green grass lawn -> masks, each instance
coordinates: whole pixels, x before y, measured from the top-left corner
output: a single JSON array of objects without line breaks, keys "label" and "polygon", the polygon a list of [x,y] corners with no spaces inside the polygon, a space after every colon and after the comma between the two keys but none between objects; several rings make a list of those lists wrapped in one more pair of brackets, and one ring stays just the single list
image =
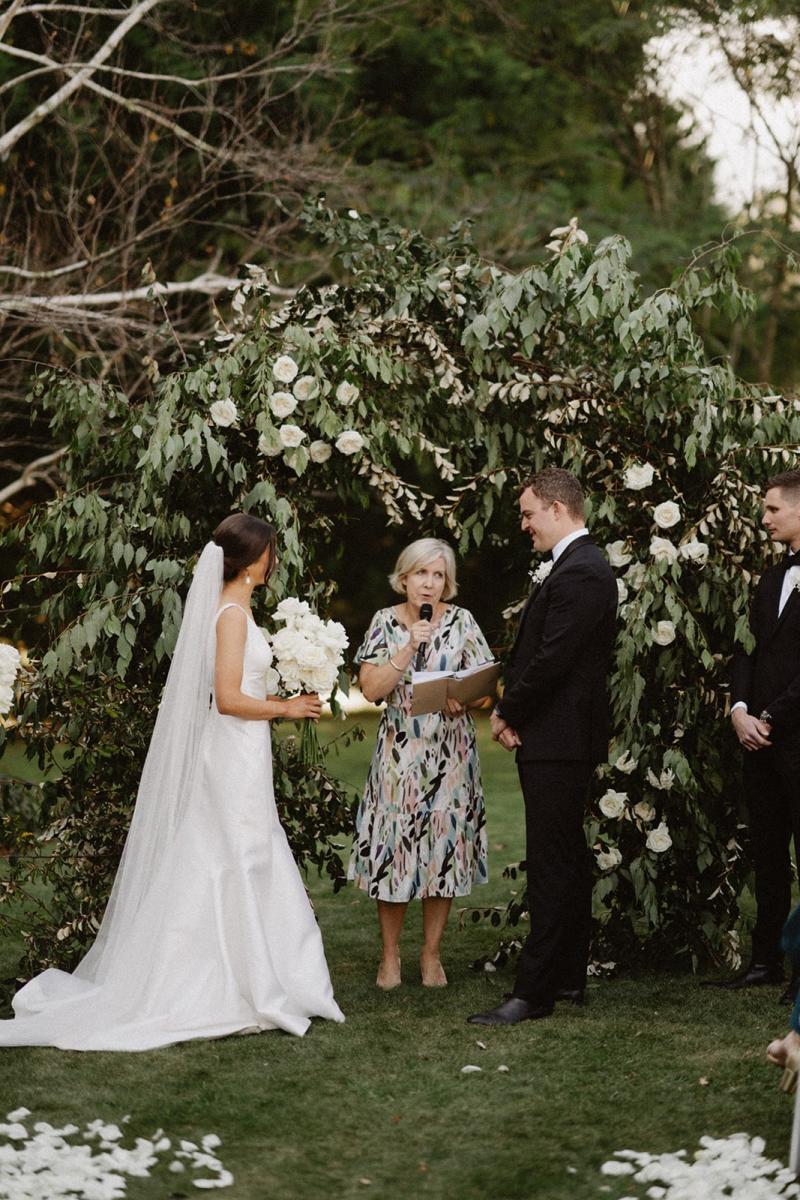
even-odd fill
[{"label": "green grass lawn", "polygon": [[[661,975],[647,979],[614,978],[590,986],[585,1010],[560,1007],[553,1018],[503,1031],[467,1026],[465,1016],[496,1002],[511,983],[510,973],[474,973],[469,962],[493,946],[497,935],[490,927],[452,924],[443,955],[451,986],[440,992],[421,988],[416,964],[421,928],[419,905],[409,910],[402,989],[385,995],[374,987],[378,950],[374,905],[351,888],[332,896],[323,882],[309,882],[322,928],[336,994],[348,1020],[343,1027],[317,1021],[303,1040],[278,1033],[184,1045],[144,1054],[79,1054],[37,1048],[0,1051],[1,1112],[23,1105],[54,1124],[131,1116],[130,1134],[147,1137],[157,1128],[192,1141],[212,1131],[223,1138],[220,1156],[237,1180],[225,1194],[240,1200],[303,1200],[386,1195],[403,1199],[424,1196],[461,1200],[583,1200],[608,1183],[611,1199],[644,1191],[598,1175],[598,1166],[618,1148],[692,1151],[703,1133],[722,1136],[742,1130],[766,1137],[767,1152],[786,1161],[792,1103],[777,1091],[778,1072],[764,1062],[764,1046],[788,1021],[773,989],[732,995],[702,991],[693,976]],[[508,894],[501,867],[522,856],[522,814],[512,758],[491,745],[482,721],[481,740],[488,810],[492,881],[471,898],[478,904],[501,902]],[[193,1188],[162,1172],[151,1180],[132,1180],[127,1194],[140,1200],[195,1194]],[[374,721],[367,742],[348,748],[333,764],[355,786],[362,781],[372,744]],[[11,974],[16,948],[7,944],[0,955],[0,972]],[[468,1062],[482,1066],[481,1074],[460,1074]]]}]

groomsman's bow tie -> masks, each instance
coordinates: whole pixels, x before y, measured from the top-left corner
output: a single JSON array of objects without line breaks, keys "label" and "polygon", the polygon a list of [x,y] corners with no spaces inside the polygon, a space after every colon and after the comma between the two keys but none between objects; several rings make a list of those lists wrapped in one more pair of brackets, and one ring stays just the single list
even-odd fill
[{"label": "groomsman's bow tie", "polygon": [[794,566],[800,566],[800,550],[796,551],[796,552],[785,555],[781,564],[785,572]]}]

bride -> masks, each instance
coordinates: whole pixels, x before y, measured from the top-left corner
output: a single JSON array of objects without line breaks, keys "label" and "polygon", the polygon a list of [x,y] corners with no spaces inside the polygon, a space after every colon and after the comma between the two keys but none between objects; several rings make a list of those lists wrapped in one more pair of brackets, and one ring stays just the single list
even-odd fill
[{"label": "bride", "polygon": [[132,821],[111,896],[95,942],[72,974],[50,968],[26,984],[14,997],[15,1019],[0,1022],[0,1045],[48,1045],[65,1049],[141,1051],[181,1041],[277,1028],[302,1036],[315,1016],[344,1021],[333,995],[319,930],[277,814],[273,790],[269,721],[277,717],[318,718],[321,706],[318,695],[300,695],[287,700],[266,696],[271,650],[249,611],[253,589],[267,582],[277,560],[274,528],[249,514],[233,514],[222,521],[199,558],[141,779]]}]

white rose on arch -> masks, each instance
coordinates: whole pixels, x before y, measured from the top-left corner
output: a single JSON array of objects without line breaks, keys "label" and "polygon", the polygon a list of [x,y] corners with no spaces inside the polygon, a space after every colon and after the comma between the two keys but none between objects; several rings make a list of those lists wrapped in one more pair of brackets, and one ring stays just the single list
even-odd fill
[{"label": "white rose on arch", "polygon": [[673,501],[664,501],[653,508],[653,514],[654,520],[657,526],[662,529],[669,529],[676,525],[681,519],[681,514],[679,506]]},{"label": "white rose on arch", "polygon": [[615,846],[606,851],[599,851],[596,855],[597,863],[601,870],[606,871],[611,870],[619,866],[622,861],[622,854]]},{"label": "white rose on arch", "polygon": [[625,580],[628,586],[633,588],[638,591],[643,584],[646,576],[646,569],[645,565],[639,562],[634,562],[625,573]]},{"label": "white rose on arch", "polygon": [[639,819],[645,823],[649,823],[655,819],[656,811],[652,805],[645,801],[640,801],[633,808],[634,815]]},{"label": "white rose on arch", "polygon": [[669,849],[672,845],[672,840],[666,824],[662,821],[661,823],[648,833],[645,844],[647,848],[655,853],[662,853]]},{"label": "white rose on arch", "polygon": [[616,769],[625,774],[630,774],[638,767],[638,760],[634,759],[627,749],[622,755],[618,756],[612,765]]},{"label": "white rose on arch", "polygon": [[629,466],[624,470],[623,477],[624,486],[630,490],[641,490],[650,486],[654,477],[654,468],[650,463],[643,464],[633,464]]},{"label": "white rose on arch", "polygon": [[285,448],[295,448],[301,445],[307,435],[302,429],[293,424],[287,424],[281,426],[278,432],[281,443]]},{"label": "white rose on arch", "polygon": [[679,552],[682,559],[696,563],[703,567],[707,563],[710,551],[708,544],[693,538],[679,546]]},{"label": "white rose on arch", "polygon": [[275,457],[281,454],[282,450],[282,446],[271,441],[266,435],[262,434],[259,438],[258,443],[258,453],[267,457]]},{"label": "white rose on arch", "polygon": [[609,562],[612,567],[619,568],[623,567],[629,564],[633,558],[633,554],[625,549],[627,543],[623,540],[618,540],[606,545],[606,551]]},{"label": "white rose on arch", "polygon": [[229,399],[224,399],[213,402],[209,409],[209,414],[213,423],[220,427],[228,427],[234,424],[238,418],[238,412],[235,403]]},{"label": "white rose on arch", "polygon": [[291,383],[297,375],[299,369],[297,364],[291,356],[287,355],[281,355],[276,360],[272,368],[273,377],[281,383]]},{"label": "white rose on arch", "polygon": [[678,549],[669,539],[656,536],[652,538],[649,549],[651,555],[657,561],[665,561],[671,563],[677,562],[678,556]]},{"label": "white rose on arch", "polygon": [[340,382],[336,390],[336,398],[339,403],[345,406],[349,406],[355,403],[360,393],[360,389],[348,380],[346,379]]},{"label": "white rose on arch", "polygon": [[628,597],[628,587],[622,579],[617,579],[618,602],[620,605],[625,603]]},{"label": "white rose on arch", "polygon": [[668,620],[661,620],[656,623],[652,633],[653,641],[658,645],[664,647],[669,645],[676,640],[676,629],[674,623]]},{"label": "white rose on arch", "polygon": [[272,394],[269,401],[269,406],[273,414],[279,418],[284,419],[290,415],[297,407],[297,400],[289,393],[285,391],[279,391]]},{"label": "white rose on arch", "polygon": [[628,796],[626,792],[616,791],[612,789],[608,789],[599,801],[599,807],[604,816],[611,819],[615,819],[621,817],[625,811]]},{"label": "white rose on arch", "polygon": [[304,375],[296,380],[293,387],[293,395],[297,400],[302,402],[313,398],[318,394],[319,388],[317,379],[312,375]]},{"label": "white rose on arch", "polygon": [[364,447],[364,439],[358,431],[352,429],[343,431],[336,440],[336,449],[341,453],[348,456],[358,453]]},{"label": "white rose on arch", "polygon": [[332,446],[323,440],[316,440],[309,445],[309,456],[312,462],[319,464],[326,462],[332,456]]}]

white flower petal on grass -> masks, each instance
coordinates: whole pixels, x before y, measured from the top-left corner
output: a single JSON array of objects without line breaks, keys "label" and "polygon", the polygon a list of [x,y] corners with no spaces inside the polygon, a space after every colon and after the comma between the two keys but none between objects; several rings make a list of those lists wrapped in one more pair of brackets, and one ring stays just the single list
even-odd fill
[{"label": "white flower petal on grass", "polygon": [[321,464],[329,460],[332,454],[333,450],[332,446],[323,440],[314,440],[309,447],[309,456],[312,462]]},{"label": "white flower petal on grass", "polygon": [[301,428],[293,424],[287,424],[280,427],[278,433],[282,445],[287,448],[295,448],[301,445],[307,435]]},{"label": "white flower petal on grass", "polygon": [[297,364],[291,356],[287,355],[280,355],[273,364],[272,371],[273,378],[282,383],[291,383],[297,375],[299,369]]},{"label": "white flower petal on grass", "polygon": [[673,501],[666,501],[657,505],[653,510],[653,517],[657,526],[662,529],[669,529],[676,525],[681,519],[681,514],[679,506]]},{"label": "white flower petal on grass", "polygon": [[505,1064],[499,1064],[496,1070],[501,1073],[506,1073],[510,1072],[510,1068]]},{"label": "white flower petal on grass", "polygon": [[283,419],[291,414],[297,407],[297,401],[294,396],[285,391],[279,391],[272,394],[269,400],[269,407],[273,414],[279,418]]},{"label": "white flower petal on grass", "polygon": [[185,1167],[183,1163],[176,1159],[176,1160],[169,1164],[168,1170],[174,1173],[180,1173],[185,1172]]},{"label": "white flower petal on grass", "polygon": [[477,1041],[476,1044],[477,1047],[483,1050],[486,1050],[487,1046],[485,1045],[487,1044],[482,1041]]},{"label": "white flower petal on grass", "polygon": [[624,486],[630,490],[641,490],[650,486],[654,477],[654,468],[650,463],[643,464],[633,464],[628,466],[623,473],[623,478]]},{"label": "white flower petal on grass", "polygon": [[335,393],[337,401],[344,406],[349,406],[355,403],[360,393],[360,389],[350,381],[346,379],[340,382]]},{"label": "white flower petal on grass", "polygon": [[600,1167],[601,1174],[608,1176],[621,1176],[634,1174],[637,1168],[634,1164],[628,1162],[613,1160],[609,1160]]},{"label": "white flower petal on grass", "polygon": [[461,1068],[460,1073],[466,1074],[480,1072],[483,1070],[480,1066],[472,1064],[468,1064]]},{"label": "white flower petal on grass", "polygon": [[347,456],[353,455],[359,452],[364,446],[364,440],[361,434],[352,429],[343,431],[336,440],[336,449],[341,453]]},{"label": "white flower petal on grass", "polygon": [[349,209],[347,214],[350,219],[355,220],[360,219],[360,215],[358,211],[354,209]]},{"label": "white flower petal on grass", "polygon": [[19,1108],[6,1114],[6,1117],[9,1122],[20,1122],[32,1114],[30,1109],[24,1107]]},{"label": "white flower petal on grass", "polygon": [[228,427],[234,424],[238,418],[238,411],[234,402],[229,399],[215,401],[209,408],[209,414],[213,423],[220,427]]}]

